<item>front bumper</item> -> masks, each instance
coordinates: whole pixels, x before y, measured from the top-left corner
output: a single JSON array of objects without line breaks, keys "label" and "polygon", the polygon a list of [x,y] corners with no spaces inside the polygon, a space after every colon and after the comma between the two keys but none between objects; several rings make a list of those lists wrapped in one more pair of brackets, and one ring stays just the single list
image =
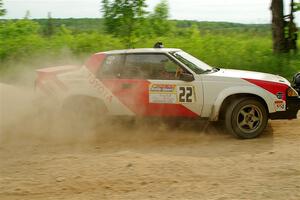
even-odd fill
[{"label": "front bumper", "polygon": [[280,112],[270,113],[269,117],[273,120],[280,119],[295,119],[297,118],[297,114],[300,109],[300,96],[296,97],[290,97],[287,99],[286,106],[286,111]]}]

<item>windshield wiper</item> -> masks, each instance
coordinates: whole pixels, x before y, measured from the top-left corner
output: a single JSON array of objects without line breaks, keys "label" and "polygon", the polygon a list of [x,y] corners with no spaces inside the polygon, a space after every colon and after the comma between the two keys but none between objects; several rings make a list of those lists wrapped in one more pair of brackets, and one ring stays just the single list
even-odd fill
[{"label": "windshield wiper", "polygon": [[213,69],[215,72],[220,71],[220,68],[216,67],[213,67]]}]

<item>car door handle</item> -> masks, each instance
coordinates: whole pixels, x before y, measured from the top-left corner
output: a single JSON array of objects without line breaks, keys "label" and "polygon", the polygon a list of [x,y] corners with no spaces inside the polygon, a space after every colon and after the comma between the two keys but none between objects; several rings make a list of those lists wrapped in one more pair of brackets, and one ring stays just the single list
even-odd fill
[{"label": "car door handle", "polygon": [[123,84],[122,85],[122,89],[128,89],[132,88],[133,85],[130,83],[125,83]]}]

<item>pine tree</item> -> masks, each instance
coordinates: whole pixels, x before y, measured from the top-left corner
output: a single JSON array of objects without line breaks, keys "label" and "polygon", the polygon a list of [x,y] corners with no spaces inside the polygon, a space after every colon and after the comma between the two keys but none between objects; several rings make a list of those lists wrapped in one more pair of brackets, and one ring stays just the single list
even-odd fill
[{"label": "pine tree", "polygon": [[0,0],[0,16],[4,16],[6,14],[6,10],[4,9],[3,8],[3,4],[2,0]]},{"label": "pine tree", "polygon": [[24,19],[29,20],[31,16],[30,10],[27,10],[25,14]]},{"label": "pine tree", "polygon": [[53,35],[54,33],[54,27],[53,20],[51,14],[51,12],[48,12],[48,16],[46,26],[44,33],[45,35],[49,37]]}]

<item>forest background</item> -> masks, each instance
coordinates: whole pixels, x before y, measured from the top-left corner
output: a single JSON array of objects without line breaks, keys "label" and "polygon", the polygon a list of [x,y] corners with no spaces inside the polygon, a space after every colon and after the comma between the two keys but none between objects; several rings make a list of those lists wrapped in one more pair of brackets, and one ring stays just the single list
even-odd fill
[{"label": "forest background", "polygon": [[[77,19],[53,19],[50,12],[47,19],[31,19],[29,10],[22,19],[0,19],[0,81],[14,82],[20,73],[27,71],[33,71],[38,68],[69,64],[83,64],[90,55],[97,52],[128,48],[150,48],[158,41],[162,41],[166,47],[179,48],[199,58],[210,65],[216,67],[251,70],[278,74],[290,79],[295,72],[300,71],[300,52],[292,52],[278,55],[273,53],[272,46],[271,24],[245,24],[221,22],[203,22],[184,20],[169,20],[169,11],[168,2],[164,0],[156,6],[152,12],[147,12],[143,9],[148,6],[142,0],[135,4],[119,4],[119,8],[115,9],[112,4],[103,0],[101,11],[104,17],[100,19],[91,19],[87,18]],[[0,0],[0,15],[6,15],[2,7]],[[110,21],[116,16],[122,16],[119,21]],[[114,13],[116,9],[120,13]]]}]

